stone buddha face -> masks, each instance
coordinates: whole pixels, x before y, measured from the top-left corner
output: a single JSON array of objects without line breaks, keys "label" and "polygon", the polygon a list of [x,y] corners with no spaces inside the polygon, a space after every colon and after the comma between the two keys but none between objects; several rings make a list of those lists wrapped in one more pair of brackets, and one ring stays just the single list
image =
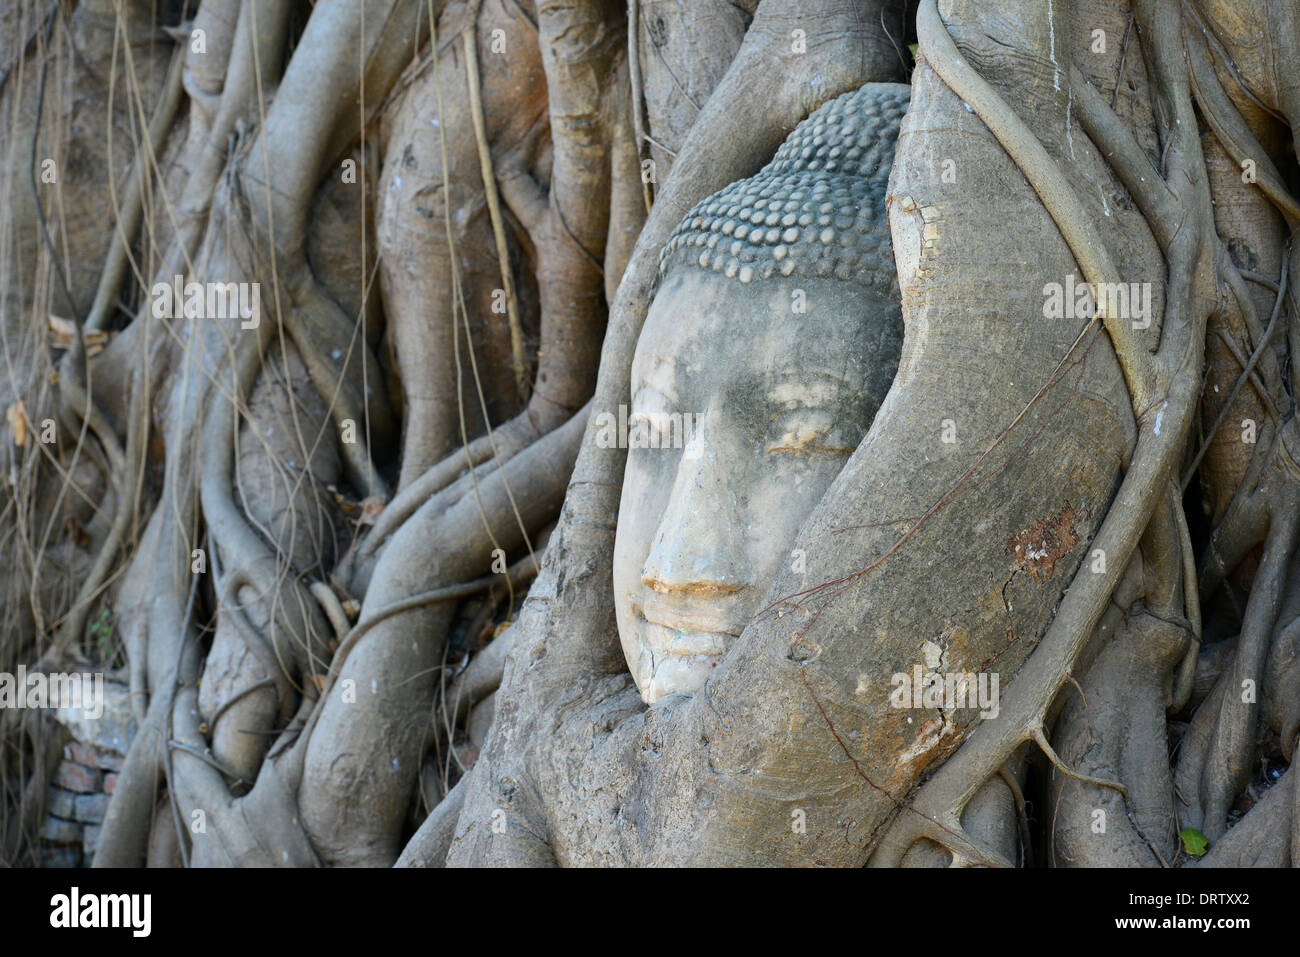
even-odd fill
[{"label": "stone buddha face", "polygon": [[789,563],[797,532],[868,430],[897,368],[903,331],[883,198],[899,120],[907,105],[907,86],[870,85],[823,106],[796,129],[764,171],[728,187],[697,206],[668,241],[661,263],[662,277],[636,348],[631,374],[628,451],[615,547],[613,577],[620,640],[635,683],[649,705],[668,694],[696,692],[763,604],[768,587],[782,563]]},{"label": "stone buddha face", "polygon": [[671,692],[695,692],[757,611],[780,564],[790,562],[794,536],[869,428],[894,369],[881,372],[880,354],[897,356],[897,347],[875,319],[889,308],[869,293],[833,280],[799,280],[811,306],[805,314],[790,312],[794,283],[787,279],[753,285],[752,296],[733,295],[704,272],[680,272],[670,277],[652,306],[634,358],[629,426],[661,430],[674,412],[697,417],[687,447],[629,448],[613,565],[621,643],[642,697],[648,704]]}]

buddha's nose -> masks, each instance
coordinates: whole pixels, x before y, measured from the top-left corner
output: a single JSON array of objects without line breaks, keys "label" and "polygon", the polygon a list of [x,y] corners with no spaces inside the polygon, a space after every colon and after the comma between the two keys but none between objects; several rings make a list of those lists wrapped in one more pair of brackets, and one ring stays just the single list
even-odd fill
[{"label": "buddha's nose", "polygon": [[754,572],[747,554],[745,530],[748,522],[729,467],[737,457],[730,454],[726,437],[710,426],[710,416],[706,416],[703,429],[695,436],[696,448],[681,455],[671,495],[642,570],[642,584],[661,592],[698,592],[709,593],[738,591],[753,583]]}]

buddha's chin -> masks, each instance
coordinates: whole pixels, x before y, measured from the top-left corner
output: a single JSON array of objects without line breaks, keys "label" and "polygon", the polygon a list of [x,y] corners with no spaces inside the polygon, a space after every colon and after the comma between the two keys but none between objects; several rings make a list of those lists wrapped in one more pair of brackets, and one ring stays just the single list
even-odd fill
[{"label": "buddha's chin", "polygon": [[734,636],[724,633],[683,631],[640,618],[642,679],[637,682],[644,702],[651,704],[671,694],[693,694],[703,686],[734,640]]},{"label": "buddha's chin", "polygon": [[721,656],[671,656],[659,662],[649,682],[641,690],[641,695],[646,704],[652,705],[660,699],[672,694],[692,694],[703,687],[717,663],[721,660]]}]

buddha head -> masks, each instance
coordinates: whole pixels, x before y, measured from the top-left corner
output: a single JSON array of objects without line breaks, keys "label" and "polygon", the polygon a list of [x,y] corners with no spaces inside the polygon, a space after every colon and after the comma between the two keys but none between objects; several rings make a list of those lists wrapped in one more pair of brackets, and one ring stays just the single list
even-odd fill
[{"label": "buddha head", "polygon": [[645,702],[698,690],[764,602],[768,586],[783,563],[790,562],[795,535],[868,430],[896,372],[902,337],[899,297],[883,198],[908,87],[873,83],[822,107],[796,128],[767,167],[753,177],[732,184],[699,204],[673,233],[661,257],[659,284],[636,348],[631,374],[628,448],[614,557],[615,602],[621,643],[634,679]]}]

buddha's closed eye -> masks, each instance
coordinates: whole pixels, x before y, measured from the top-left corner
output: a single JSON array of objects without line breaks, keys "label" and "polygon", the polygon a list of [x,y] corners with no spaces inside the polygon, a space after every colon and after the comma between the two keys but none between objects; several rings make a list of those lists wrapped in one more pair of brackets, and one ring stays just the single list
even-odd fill
[{"label": "buddha's closed eye", "polygon": [[635,394],[628,420],[630,426],[644,428],[649,436],[660,438],[668,435],[672,426],[672,417],[677,410],[674,403],[662,393],[650,386],[642,386]]}]

